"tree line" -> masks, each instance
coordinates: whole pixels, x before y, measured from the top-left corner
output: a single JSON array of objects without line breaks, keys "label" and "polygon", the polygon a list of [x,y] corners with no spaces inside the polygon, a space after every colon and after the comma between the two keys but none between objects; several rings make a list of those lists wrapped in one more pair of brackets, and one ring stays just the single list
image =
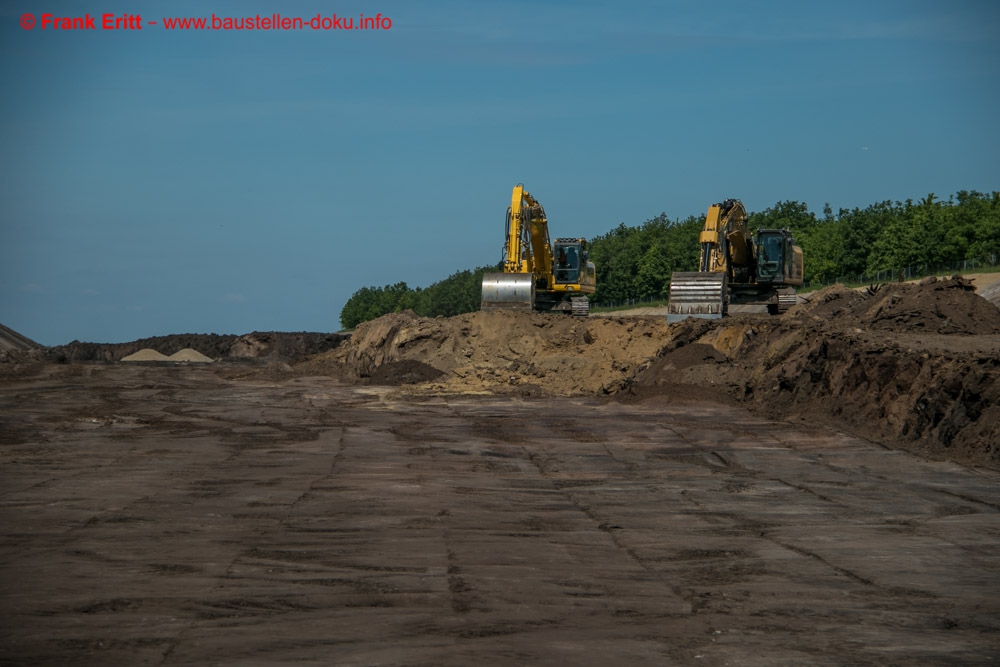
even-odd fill
[{"label": "tree line", "polygon": [[425,288],[411,288],[404,282],[378,287],[365,287],[355,292],[347,301],[340,314],[341,326],[351,329],[361,323],[389,313],[410,310],[423,317],[450,316],[478,310],[480,306],[482,277],[485,272],[499,271],[499,264],[458,271],[450,276]]},{"label": "tree line", "polygon": [[[828,203],[819,217],[799,201],[782,201],[767,209],[749,214],[749,228],[789,228],[804,251],[806,284],[824,284],[842,277],[915,267],[934,267],[971,259],[995,265],[1000,255],[1000,192],[984,193],[963,190],[942,201],[932,193],[918,201],[883,201],[864,208],[841,209],[835,214]],[[672,272],[697,270],[698,236],[704,224],[704,214],[672,220],[664,213],[635,227],[622,224],[590,241],[590,255],[597,268],[597,291],[590,300],[599,303],[667,297]],[[479,310],[482,273],[499,270],[499,265],[460,271],[426,288],[409,288],[405,283],[360,289],[349,299],[341,313],[341,322],[345,329],[387,313],[411,308],[420,316],[447,316]]]}]

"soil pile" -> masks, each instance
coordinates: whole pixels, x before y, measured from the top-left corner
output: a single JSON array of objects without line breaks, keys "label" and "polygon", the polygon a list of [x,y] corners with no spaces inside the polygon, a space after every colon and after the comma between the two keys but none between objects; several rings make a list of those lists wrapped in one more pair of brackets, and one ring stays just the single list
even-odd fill
[{"label": "soil pile", "polygon": [[359,326],[348,345],[300,365],[299,370],[337,373],[347,380],[399,384],[395,369],[412,373],[415,367],[393,365],[403,361],[418,362],[443,376],[424,390],[452,393],[507,393],[569,395],[608,394],[621,389],[642,365],[651,362],[669,338],[669,328],[664,319],[591,318],[586,321],[565,316],[496,311],[472,313],[449,318],[423,319],[409,312],[388,315]]},{"label": "soil pile", "polygon": [[141,339],[131,342],[110,344],[73,341],[69,344],[48,349],[47,355],[50,360],[62,363],[93,361],[116,361],[145,348],[156,349],[168,356],[189,348],[212,359],[267,359],[271,361],[292,361],[333,349],[349,338],[349,334],[300,332],[255,332],[241,336],[210,334],[179,334]]},{"label": "soil pile", "polygon": [[5,326],[0,323],[0,363],[13,363],[37,361],[44,357],[44,347],[23,335]]},{"label": "soil pile", "polygon": [[173,354],[168,357],[170,361],[181,362],[206,363],[213,363],[213,359],[204,355],[197,351],[190,348],[185,348]]},{"label": "soil pile", "polygon": [[132,354],[122,358],[121,361],[128,362],[145,362],[166,361],[170,361],[169,357],[153,349],[148,348],[144,348]]},{"label": "soil pile", "polygon": [[689,319],[669,327],[663,318],[575,318],[526,313],[480,312],[449,318],[422,319],[409,312],[389,315],[359,326],[349,344],[300,364],[295,371],[329,373],[349,381],[395,385],[417,384],[407,391],[426,393],[515,393],[525,395],[618,395],[624,401],[655,395],[671,400],[689,395],[725,395],[773,418],[800,418],[926,454],[1000,467],[1000,309],[974,293],[968,280],[956,277],[861,292],[836,285],[809,296],[809,301],[778,317],[741,315],[721,320]]},{"label": "soil pile", "polygon": [[[687,321],[678,325],[674,340],[650,368],[636,376],[630,393],[642,395],[652,389],[682,382],[722,390],[775,418],[799,417],[827,424],[881,442],[898,444],[924,454],[995,466],[1000,465],[1000,310],[968,289],[968,282],[956,279],[917,285],[893,285],[871,295],[835,286],[814,294],[809,303],[792,309],[782,318],[739,318],[709,322]],[[706,345],[727,356],[726,362],[704,352]]]},{"label": "soil pile", "polygon": [[929,332],[944,334],[987,334],[1000,333],[1000,312],[995,305],[976,294],[971,283],[960,276],[941,281],[931,277],[918,284],[900,284],[884,286],[872,295],[835,285],[815,294],[807,304],[799,307],[801,311],[822,318],[843,318],[851,324],[868,330],[898,333]]}]

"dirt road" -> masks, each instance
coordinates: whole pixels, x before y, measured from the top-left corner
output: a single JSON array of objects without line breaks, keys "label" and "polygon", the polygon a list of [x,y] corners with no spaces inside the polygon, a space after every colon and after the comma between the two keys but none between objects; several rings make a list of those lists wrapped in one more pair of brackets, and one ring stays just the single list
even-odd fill
[{"label": "dirt road", "polygon": [[185,665],[468,665],[472,664],[825,665],[998,664],[1000,654],[1000,473],[923,460],[832,432],[764,421],[733,405],[690,396],[624,403],[592,398],[404,397],[385,388],[351,386],[321,377],[230,381],[202,368],[50,366],[38,375],[7,380],[0,390],[2,449],[2,664]]}]

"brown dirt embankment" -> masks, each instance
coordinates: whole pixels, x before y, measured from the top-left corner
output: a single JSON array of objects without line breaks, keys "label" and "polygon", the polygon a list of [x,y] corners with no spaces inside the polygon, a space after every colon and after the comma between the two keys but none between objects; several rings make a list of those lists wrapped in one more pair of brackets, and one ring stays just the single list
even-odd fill
[{"label": "brown dirt embankment", "polygon": [[673,341],[650,368],[636,376],[629,391],[640,396],[677,382],[717,388],[774,418],[797,418],[826,424],[882,443],[901,446],[924,455],[1000,467],[1000,310],[968,289],[967,281],[947,280],[921,285],[889,285],[873,295],[835,286],[813,294],[810,302],[792,309],[783,318],[736,318],[719,322],[685,322],[678,326]]},{"label": "brown dirt embankment", "polygon": [[886,444],[971,463],[1000,467],[1000,309],[975,294],[967,280],[953,279],[908,285],[889,285],[870,295],[836,285],[809,296],[810,301],[779,317],[745,315],[716,321],[690,320],[670,326],[662,318],[592,318],[585,320],[559,316],[503,312],[475,313],[449,318],[423,319],[407,312],[386,316],[360,326],[347,344],[296,366],[297,373],[329,373],[347,381],[410,386],[406,391],[425,394],[616,395],[623,400],[639,400],[654,395],[670,401],[690,397],[725,396],[776,419],[796,418],[826,425]]},{"label": "brown dirt embankment", "polygon": [[338,375],[346,380],[398,385],[409,382],[407,374],[429,382],[421,390],[451,393],[512,393],[526,395],[588,395],[613,393],[623,387],[642,365],[652,361],[669,338],[669,328],[664,319],[635,319],[593,318],[582,320],[566,316],[503,312],[476,312],[448,318],[422,319],[408,311],[386,316],[359,326],[348,344],[298,366],[298,370],[314,370]]}]

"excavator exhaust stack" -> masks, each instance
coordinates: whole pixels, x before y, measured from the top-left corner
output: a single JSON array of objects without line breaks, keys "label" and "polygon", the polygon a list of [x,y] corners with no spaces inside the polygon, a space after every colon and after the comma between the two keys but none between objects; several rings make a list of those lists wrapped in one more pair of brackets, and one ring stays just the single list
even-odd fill
[{"label": "excavator exhaust stack", "polygon": [[689,317],[708,319],[720,319],[726,314],[727,276],[724,272],[674,272],[670,283],[667,321],[677,322]]}]

